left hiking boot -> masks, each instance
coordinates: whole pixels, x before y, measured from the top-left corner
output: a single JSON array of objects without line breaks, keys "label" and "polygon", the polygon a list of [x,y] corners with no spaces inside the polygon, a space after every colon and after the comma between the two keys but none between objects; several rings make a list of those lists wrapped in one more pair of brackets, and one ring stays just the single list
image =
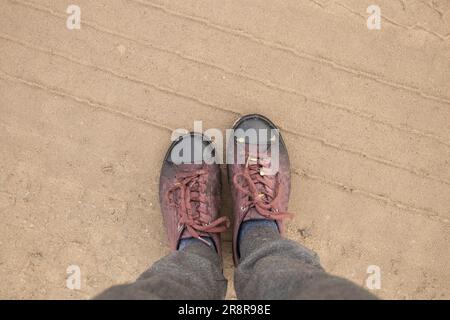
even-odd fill
[{"label": "left hiking boot", "polygon": [[219,164],[206,164],[204,157],[208,155],[213,156],[214,152],[211,142],[204,139],[204,135],[197,133],[191,133],[181,137],[172,143],[165,157],[161,171],[159,189],[160,206],[171,249],[177,250],[182,239],[195,238],[210,246],[214,245],[217,252],[221,255],[221,242],[220,233],[224,232],[229,226],[228,218],[218,216],[221,196],[221,176]]}]

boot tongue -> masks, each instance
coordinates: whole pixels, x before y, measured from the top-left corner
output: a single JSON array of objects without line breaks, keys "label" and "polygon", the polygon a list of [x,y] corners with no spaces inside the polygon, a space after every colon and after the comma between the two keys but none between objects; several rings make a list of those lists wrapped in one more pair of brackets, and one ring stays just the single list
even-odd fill
[{"label": "boot tongue", "polygon": [[[267,219],[267,218],[258,213],[257,209],[255,207],[251,207],[248,212],[246,216],[245,220],[256,219]],[[259,182],[256,182],[255,185],[257,189],[260,193],[264,194],[264,201],[268,201],[270,199],[267,199],[267,195],[265,195],[266,190],[266,186],[263,184]]]},{"label": "boot tongue", "polygon": [[[194,172],[199,170],[204,169],[205,165],[203,164],[179,164],[178,167],[180,172],[187,173]],[[197,202],[198,201],[191,201],[190,203],[191,205],[192,215],[196,217],[200,214],[198,210],[200,206],[205,206],[205,204]],[[192,188],[187,188],[187,192],[194,193],[200,193],[200,186],[198,182],[192,186]],[[186,227],[185,227],[181,235],[181,239],[188,238],[192,237],[192,236],[188,231]],[[207,236],[207,234],[205,233],[200,232],[198,233],[202,236]]]},{"label": "boot tongue", "polygon": [[[253,159],[257,159],[258,162],[261,163],[261,161],[269,161],[262,165],[259,165],[254,161],[249,163],[252,165],[258,165],[260,172],[265,170],[266,166],[270,164],[270,157],[264,152],[260,152],[258,156],[254,156],[250,154],[250,157],[253,157]],[[255,186],[258,191],[259,194],[263,194],[264,196],[264,201],[269,201],[268,197],[266,194],[270,190],[267,190],[268,186],[254,179]],[[257,209],[253,207],[251,208],[250,208],[247,214],[246,220],[251,219],[266,219],[265,217],[258,213]],[[270,179],[270,175],[262,173],[264,174],[260,177],[263,179]],[[270,183],[270,180],[265,182]]]},{"label": "boot tongue", "polygon": [[261,215],[260,215],[254,207],[251,207],[245,217],[245,221],[250,220],[255,220],[268,219]]}]

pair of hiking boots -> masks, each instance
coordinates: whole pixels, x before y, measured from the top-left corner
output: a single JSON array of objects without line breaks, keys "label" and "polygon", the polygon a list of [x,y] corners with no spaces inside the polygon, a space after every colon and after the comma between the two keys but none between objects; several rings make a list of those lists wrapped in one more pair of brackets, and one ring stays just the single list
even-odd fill
[{"label": "pair of hiking boots", "polygon": [[[290,189],[290,164],[287,150],[277,127],[268,119],[260,115],[254,114],[244,116],[237,120],[233,127],[234,133],[227,148],[233,159],[227,166],[233,205],[233,255],[235,264],[239,264],[238,237],[241,224],[246,221],[264,219],[275,221],[281,234],[284,234],[284,220],[290,215],[287,211]],[[196,238],[208,245],[214,245],[219,255],[221,255],[221,239],[220,234],[229,228],[230,222],[227,217],[219,217],[221,197],[221,178],[220,165],[203,159],[195,159],[195,155],[214,154],[206,152],[213,147],[212,142],[199,133],[191,133],[181,137],[172,143],[164,159],[160,177],[159,195],[161,209],[171,248],[177,250],[181,239]],[[189,151],[189,161],[181,162],[173,156],[182,144],[183,152]],[[249,129],[268,134],[260,135],[253,141],[246,136],[242,136],[243,131],[247,133]],[[274,146],[277,150],[277,172],[269,172],[272,165]],[[245,161],[236,161],[240,157]],[[278,134],[272,135],[275,130]]]}]

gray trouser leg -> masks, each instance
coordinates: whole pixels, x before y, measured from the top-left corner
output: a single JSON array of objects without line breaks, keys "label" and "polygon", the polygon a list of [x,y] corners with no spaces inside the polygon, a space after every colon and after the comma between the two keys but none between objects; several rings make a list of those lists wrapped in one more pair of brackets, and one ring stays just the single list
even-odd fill
[{"label": "gray trouser leg", "polygon": [[327,274],[320,265],[317,255],[310,250],[292,241],[281,238],[277,231],[273,228],[265,226],[255,226],[247,231],[241,240],[240,252],[241,256],[240,263],[235,272],[235,287],[238,299],[377,299],[374,295],[347,280]]},{"label": "gray trouser leg", "polygon": [[227,281],[223,275],[221,262],[218,255],[214,249],[196,240],[197,242],[190,245],[178,251],[172,253],[158,261],[148,270],[139,277],[134,283],[115,286],[98,295],[95,299],[203,299],[224,299],[226,293]]}]

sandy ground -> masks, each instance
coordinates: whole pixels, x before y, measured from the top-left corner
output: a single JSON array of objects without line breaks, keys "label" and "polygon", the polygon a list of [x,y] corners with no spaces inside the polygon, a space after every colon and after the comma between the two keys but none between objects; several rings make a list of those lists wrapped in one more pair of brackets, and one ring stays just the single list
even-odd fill
[{"label": "sandy ground", "polygon": [[[369,264],[381,267],[381,289],[373,291],[383,298],[406,299],[450,299],[450,2],[446,0],[377,0],[383,14],[381,31],[366,29],[366,9],[373,1],[349,0],[212,1],[208,0],[73,0],[0,0],[0,232],[0,299],[86,299],[115,284],[131,281],[168,251],[158,203],[157,187],[161,161],[169,143],[172,129],[193,127],[194,120],[202,120],[205,128],[228,128],[239,115],[256,112],[269,116],[282,128],[293,162],[293,188],[290,209],[296,216],[289,226],[288,236],[317,251],[326,270],[365,286]],[[66,29],[67,6],[74,2],[82,9],[82,30]],[[66,288],[66,267],[77,264],[81,269],[81,291]],[[225,234],[225,275],[232,280],[230,234]],[[225,192],[223,213],[229,214],[229,198]],[[231,280],[228,298],[235,298]]]}]

